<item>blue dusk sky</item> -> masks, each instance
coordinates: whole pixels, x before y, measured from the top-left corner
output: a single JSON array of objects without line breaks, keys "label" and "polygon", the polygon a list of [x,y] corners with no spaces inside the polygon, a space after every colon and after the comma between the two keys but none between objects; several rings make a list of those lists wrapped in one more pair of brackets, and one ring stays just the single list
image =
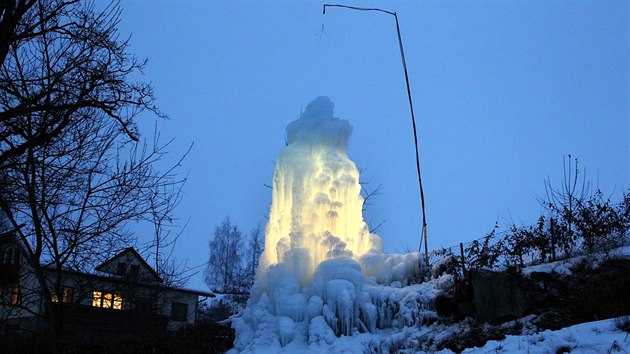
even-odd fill
[{"label": "blue dusk sky", "polygon": [[[163,140],[174,138],[167,160],[174,162],[194,142],[193,149],[183,163],[181,173],[189,175],[177,213],[181,221],[190,220],[176,247],[175,256],[192,267],[208,262],[208,243],[216,226],[228,215],[245,234],[258,225],[264,227],[271,199],[271,183],[274,161],[285,144],[285,129],[316,96],[328,95],[336,105],[335,116],[349,120],[354,129],[348,152],[371,186],[383,185],[383,192],[369,208],[365,220],[385,221],[379,232],[387,252],[413,251],[418,249],[421,231],[421,211],[410,116],[394,18],[386,14],[330,8],[322,15],[323,2],[239,1],[122,1],[121,36],[131,35],[131,53],[149,60],[142,79],[153,83],[160,107],[171,119],[163,121],[147,114],[138,119],[145,135],[150,139],[156,120]],[[626,1],[418,1],[394,2],[349,1],[342,4],[366,7],[380,7],[398,14],[404,44],[416,116],[420,159],[425,195],[430,250],[480,238],[498,224],[532,224],[543,211],[536,198],[543,196],[545,178],[558,187],[563,177],[563,155],[577,156],[588,180],[616,199],[630,187],[629,106],[629,7]],[[202,266],[188,286],[204,289]],[[150,228],[137,227],[139,233],[150,233]]]}]

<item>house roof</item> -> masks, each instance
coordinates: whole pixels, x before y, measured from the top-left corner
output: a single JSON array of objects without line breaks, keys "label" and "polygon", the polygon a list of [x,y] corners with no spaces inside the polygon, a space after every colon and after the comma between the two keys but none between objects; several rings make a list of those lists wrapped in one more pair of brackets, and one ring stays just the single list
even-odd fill
[{"label": "house roof", "polygon": [[28,257],[28,253],[24,244],[17,235],[14,230],[4,231],[4,232],[0,233],[0,245],[11,244],[16,245],[18,252],[25,256],[26,262],[33,266],[32,258]]},{"label": "house roof", "polygon": [[[135,284],[143,287],[163,289],[192,294],[209,297],[214,297],[217,295],[211,291],[204,291],[189,289],[175,287],[169,286],[164,286],[156,284],[138,283],[127,279],[82,272],[68,269],[63,269],[62,272],[66,274],[71,274],[88,278],[112,283]],[[50,272],[55,271],[53,268],[47,267],[46,266],[45,270]]]},{"label": "house roof", "polygon": [[164,287],[168,289],[186,293],[199,295],[209,297],[209,298],[216,297],[216,294],[210,291],[203,291],[191,289],[180,288],[168,287]]},{"label": "house roof", "polygon": [[133,247],[128,247],[123,250],[108,260],[96,267],[95,270],[99,271],[103,271],[110,265],[118,259],[122,257],[127,254],[130,254],[141,263],[144,268],[153,276],[157,279],[158,282],[162,282],[162,280],[157,273],[146,261]]},{"label": "house roof", "polygon": [[[129,252],[153,275],[161,282],[163,282],[155,271],[133,247],[130,247],[123,250],[113,257],[95,268],[99,271],[106,267],[120,257]],[[122,279],[114,277],[82,272],[68,269],[61,269],[62,272],[68,274],[73,274],[109,282],[124,283],[130,283],[129,279]],[[148,284],[139,284],[139,285],[169,290],[201,296],[212,297],[216,296],[212,291],[202,291],[168,286],[164,286],[157,284],[152,285]],[[16,244],[21,253],[26,254],[21,243],[17,238],[13,232],[4,232],[0,234],[0,244],[11,243]],[[56,271],[51,267],[47,266],[43,266],[44,271]],[[26,256],[27,261],[31,264],[31,259]]]}]

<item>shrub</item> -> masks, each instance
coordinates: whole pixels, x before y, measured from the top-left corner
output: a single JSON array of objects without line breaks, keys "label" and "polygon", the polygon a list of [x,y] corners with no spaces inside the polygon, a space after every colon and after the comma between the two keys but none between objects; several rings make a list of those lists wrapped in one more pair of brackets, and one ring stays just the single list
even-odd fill
[{"label": "shrub", "polygon": [[630,334],[630,316],[623,316],[615,319],[615,328],[620,331]]},{"label": "shrub", "polygon": [[501,240],[496,241],[496,232],[499,226],[495,224],[495,227],[487,235],[482,238],[481,242],[474,240],[465,250],[468,269],[492,268],[497,265],[500,256],[501,256],[503,249]]}]

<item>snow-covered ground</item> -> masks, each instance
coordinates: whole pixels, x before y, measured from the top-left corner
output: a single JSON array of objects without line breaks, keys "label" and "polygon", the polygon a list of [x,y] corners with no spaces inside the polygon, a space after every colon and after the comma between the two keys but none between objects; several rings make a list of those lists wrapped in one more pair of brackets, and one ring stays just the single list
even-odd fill
[{"label": "snow-covered ground", "polygon": [[[447,340],[463,329],[462,324],[454,324],[449,326],[437,325],[404,327],[400,329],[392,329],[380,331],[373,333],[356,333],[351,336],[342,336],[338,338],[331,338],[331,344],[321,341],[314,343],[309,343],[311,339],[297,339],[292,341],[283,347],[279,345],[251,351],[255,353],[273,353],[338,354],[389,353],[427,353],[448,354],[455,353],[448,349],[435,351],[435,344]],[[535,333],[519,335],[508,335],[505,339],[488,341],[482,348],[466,348],[462,353],[510,353],[551,354],[562,353],[585,354],[630,353],[630,336],[625,332],[616,329],[614,318],[600,321],[584,323],[553,331],[549,330]],[[330,330],[323,320],[319,327]]]},{"label": "snow-covered ground", "polygon": [[[462,353],[518,353],[541,354],[552,354],[561,353],[584,354],[630,353],[630,339],[628,333],[616,329],[614,319],[609,319],[579,324],[555,331],[547,330],[537,333],[525,335],[509,335],[503,340],[498,341],[494,340],[487,342],[482,348],[468,348]],[[436,353],[446,354],[454,353],[450,350],[446,349]]]},{"label": "snow-covered ground", "polygon": [[541,264],[527,267],[523,269],[523,274],[527,276],[535,272],[550,273],[554,273],[564,275],[572,275],[573,273],[571,269],[582,262],[587,262],[592,268],[597,268],[602,261],[613,258],[630,258],[630,246],[625,246],[612,249],[607,252],[589,254],[558,261]]},{"label": "snow-covered ground", "polygon": [[[630,353],[630,338],[628,333],[616,329],[614,319],[579,324],[555,331],[539,331],[533,323],[536,315],[530,315],[524,318],[498,326],[482,324],[470,319],[454,323],[445,322],[439,319],[432,306],[436,297],[452,286],[452,275],[443,275],[423,283],[405,286],[396,280],[388,286],[380,285],[376,277],[368,278],[361,288],[376,312],[372,324],[364,323],[370,328],[353,327],[344,335],[337,336],[331,328],[331,319],[327,317],[326,310],[297,322],[290,314],[292,306],[289,299],[282,300],[282,312],[290,311],[283,316],[272,316],[266,311],[261,312],[255,321],[245,321],[257,323],[258,331],[244,330],[254,336],[248,339],[251,343],[240,350],[244,352],[259,353],[423,353],[454,353],[448,349],[443,349],[446,343],[452,343],[463,337],[470,337],[474,329],[483,333],[487,330],[496,333],[511,332],[519,335],[508,335],[505,339],[488,341],[482,348],[466,348],[463,353]],[[573,267],[585,261],[595,268],[607,258],[627,258],[630,254],[630,247],[622,247],[603,254],[594,254],[525,268],[523,273],[544,272],[571,275]],[[516,333],[514,327],[520,328]]]}]

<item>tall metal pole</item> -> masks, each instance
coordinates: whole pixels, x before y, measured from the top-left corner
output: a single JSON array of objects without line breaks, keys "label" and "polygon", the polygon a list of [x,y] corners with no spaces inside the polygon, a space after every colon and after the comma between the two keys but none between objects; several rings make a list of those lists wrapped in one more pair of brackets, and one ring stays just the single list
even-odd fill
[{"label": "tall metal pole", "polygon": [[323,14],[326,14],[326,7],[336,7],[362,11],[375,11],[385,13],[394,16],[395,20],[399,46],[405,77],[412,122],[414,137],[415,151],[416,165],[419,184],[422,210],[422,236],[418,250],[421,252],[423,240],[424,238],[425,254],[425,261],[428,266],[429,263],[427,227],[424,196],[419,159],[417,132],[415,118],[411,93],[403,45],[397,13],[377,8],[364,8],[351,6],[331,4],[323,4]]}]

